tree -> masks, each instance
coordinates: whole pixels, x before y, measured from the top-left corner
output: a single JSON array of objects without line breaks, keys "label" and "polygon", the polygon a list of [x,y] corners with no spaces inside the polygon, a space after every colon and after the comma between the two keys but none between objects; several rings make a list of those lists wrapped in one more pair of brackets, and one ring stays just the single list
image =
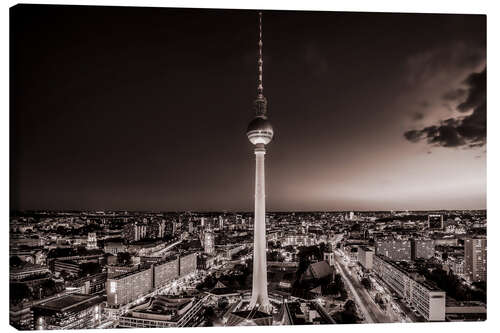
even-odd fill
[{"label": "tree", "polygon": [[62,278],[66,281],[70,279],[71,275],[68,271],[65,270],[61,270],[60,274]]},{"label": "tree", "polygon": [[117,255],[117,262],[122,265],[130,265],[132,261],[130,253],[126,252],[119,252]]},{"label": "tree", "polygon": [[338,322],[336,323],[345,324],[350,324],[355,323],[359,321],[359,317],[357,315],[357,311],[355,303],[351,300],[347,300],[345,304],[344,305],[344,309],[340,312],[336,312],[333,316],[333,318]]},{"label": "tree", "polygon": [[11,304],[17,304],[21,302],[25,299],[31,299],[32,297],[32,293],[30,289],[26,284],[22,283],[10,283],[10,298]]},{"label": "tree", "polygon": [[48,280],[44,280],[40,285],[40,288],[42,288],[42,293],[44,297],[50,296],[56,293],[57,291],[56,285],[55,281],[51,279],[46,279]]},{"label": "tree", "polygon": [[15,268],[20,267],[24,264],[24,262],[20,257],[16,256],[11,256],[10,259],[10,266]]},{"label": "tree", "polygon": [[218,308],[221,309],[225,309],[229,303],[228,299],[225,297],[223,297],[219,299],[218,304]]},{"label": "tree", "polygon": [[340,274],[338,273],[337,273],[334,278],[335,288],[336,293],[339,293],[340,295],[340,299],[344,300],[347,299],[348,294],[347,293],[343,280]]},{"label": "tree", "polygon": [[319,245],[319,253],[320,257],[319,260],[322,260],[324,258],[324,254],[327,250],[327,245],[323,242],[322,241]]},{"label": "tree", "polygon": [[268,251],[266,257],[267,257],[267,261],[275,262],[282,261],[283,259],[280,252],[276,251]]},{"label": "tree", "polygon": [[305,273],[310,264],[311,263],[309,259],[305,257],[300,257],[299,260],[298,268],[296,274],[297,280],[298,278],[299,280],[303,273]]},{"label": "tree", "polygon": [[370,279],[366,277],[365,277],[361,280],[361,284],[368,290],[371,290],[372,288],[372,284]]},{"label": "tree", "polygon": [[383,298],[381,294],[379,293],[377,293],[375,297],[375,302],[383,309],[385,309],[386,306]]}]

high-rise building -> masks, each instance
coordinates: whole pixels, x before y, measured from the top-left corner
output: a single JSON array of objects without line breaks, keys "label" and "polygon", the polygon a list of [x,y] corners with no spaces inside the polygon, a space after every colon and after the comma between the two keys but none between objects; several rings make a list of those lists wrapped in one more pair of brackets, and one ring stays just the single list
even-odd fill
[{"label": "high-rise building", "polygon": [[444,230],[444,219],[443,215],[434,214],[430,214],[429,216],[428,214],[428,219],[427,224],[429,229],[432,230]]},{"label": "high-rise building", "polygon": [[212,255],[214,252],[214,236],[213,232],[209,231],[205,233],[204,238],[204,247],[205,253]]},{"label": "high-rise building", "polygon": [[362,267],[363,267],[367,270],[371,270],[373,267],[373,261],[374,251],[371,249],[365,246],[360,246],[358,250],[358,260]]},{"label": "high-rise building", "polygon": [[376,241],[376,254],[384,256],[392,260],[397,261],[411,261],[411,244],[410,240],[390,239],[382,239]]},{"label": "high-rise building", "polygon": [[125,241],[129,243],[138,241],[147,237],[147,225],[139,222],[135,222],[133,223],[129,223],[124,226],[122,234]]},{"label": "high-rise building", "polygon": [[270,307],[267,286],[266,235],[265,196],[265,168],[264,159],[266,151],[266,146],[272,139],[274,134],[272,126],[267,117],[267,100],[264,95],[263,90],[263,61],[262,50],[263,46],[262,35],[262,14],[259,12],[258,70],[257,97],[254,104],[256,114],[254,118],[248,126],[246,133],[249,140],[254,146],[255,159],[256,163],[255,186],[254,239],[253,274],[252,296],[250,306],[259,308],[263,311],[269,311]]},{"label": "high-rise building", "polygon": [[97,237],[95,232],[93,233],[88,233],[87,245],[86,248],[89,249],[97,249]]},{"label": "high-rise building", "polygon": [[162,262],[155,264],[153,270],[153,279],[154,277],[153,286],[156,288],[162,287],[179,277],[179,260],[176,256],[176,258],[169,258]]},{"label": "high-rise building", "polygon": [[415,272],[407,270],[407,268],[383,256],[377,255],[373,257],[373,271],[401,297],[409,304],[415,308],[427,321],[445,321],[445,315],[446,303],[445,305],[446,296],[445,292],[438,288],[437,286]]},{"label": "high-rise building", "polygon": [[189,254],[184,254],[179,257],[179,277],[183,277],[190,274],[195,272],[197,268],[197,253],[187,253]]},{"label": "high-rise building", "polygon": [[106,285],[108,306],[115,307],[129,303],[138,299],[138,298],[147,294],[153,289],[153,265],[150,268],[142,270],[134,271],[108,279]]},{"label": "high-rise building", "polygon": [[472,282],[486,281],[487,261],[486,263],[487,249],[487,242],[486,237],[469,237],[464,239],[464,273],[467,279]]},{"label": "high-rise building", "polygon": [[430,239],[412,239],[411,242],[411,258],[412,260],[421,259],[429,259],[433,257],[434,257],[435,251],[435,245],[434,240]]}]

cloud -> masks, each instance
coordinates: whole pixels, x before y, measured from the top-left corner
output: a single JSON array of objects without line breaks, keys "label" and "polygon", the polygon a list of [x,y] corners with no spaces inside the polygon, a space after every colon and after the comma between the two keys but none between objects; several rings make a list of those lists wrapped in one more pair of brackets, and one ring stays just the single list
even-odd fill
[{"label": "cloud", "polygon": [[418,104],[421,108],[428,108],[430,105],[431,104],[427,101],[423,101]]},{"label": "cloud", "polygon": [[413,120],[418,121],[423,119],[425,115],[423,114],[425,113],[419,112],[415,112],[412,117]]},{"label": "cloud", "polygon": [[449,78],[451,73],[461,70],[473,70],[482,64],[485,60],[486,55],[484,47],[460,41],[456,41],[438,47],[422,51],[411,56],[406,60],[407,80],[409,84],[414,85],[426,83],[430,80],[437,78],[435,77]]},{"label": "cloud", "polygon": [[446,101],[455,101],[460,99],[465,96],[466,92],[468,92],[464,89],[460,88],[459,89],[455,89],[447,92],[444,94],[443,93],[442,99]]},{"label": "cloud", "polygon": [[[404,137],[409,141],[413,143],[424,141],[433,146],[450,147],[458,147],[475,148],[484,146],[486,142],[486,68],[479,73],[471,73],[464,82],[467,87],[462,94],[467,96],[464,101],[457,106],[457,110],[463,113],[473,110],[470,115],[447,119],[442,121],[436,125],[428,126],[419,130],[409,130],[404,133]],[[453,97],[458,98],[455,90],[455,94],[448,95],[449,98]]]},{"label": "cloud", "polygon": [[469,76],[465,82],[470,88],[466,100],[457,107],[458,111],[465,112],[469,111],[472,109],[476,109],[483,106],[486,108],[486,68],[480,73],[474,73]]}]

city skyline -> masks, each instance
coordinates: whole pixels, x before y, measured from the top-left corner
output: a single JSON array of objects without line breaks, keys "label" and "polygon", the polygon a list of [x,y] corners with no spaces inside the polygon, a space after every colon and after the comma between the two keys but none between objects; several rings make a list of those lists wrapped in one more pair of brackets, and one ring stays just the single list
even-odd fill
[{"label": "city skyline", "polygon": [[[251,177],[253,165],[248,158],[244,126],[251,118],[251,105],[257,79],[255,71],[255,11],[20,5],[11,10],[11,92],[11,208],[28,209],[251,211],[253,182]],[[337,13],[266,11],[266,91],[272,96],[270,104],[279,134],[269,148],[267,200],[268,211],[396,210],[486,209],[485,19],[483,15]],[[410,33],[418,26],[419,35]]]},{"label": "city skyline", "polygon": [[9,220],[9,325],[19,330],[42,330],[315,325],[487,321],[487,220],[486,201],[486,103],[485,16],[271,11],[251,11],[117,7],[15,5],[11,10],[11,208]]}]

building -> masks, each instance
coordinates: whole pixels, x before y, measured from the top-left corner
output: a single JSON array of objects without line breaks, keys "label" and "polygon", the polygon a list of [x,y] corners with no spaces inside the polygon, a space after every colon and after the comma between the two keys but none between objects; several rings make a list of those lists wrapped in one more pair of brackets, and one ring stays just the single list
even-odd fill
[{"label": "building", "polygon": [[224,257],[228,260],[232,260],[233,256],[237,254],[246,248],[246,245],[244,244],[235,244],[237,245],[231,244],[233,245],[226,246],[222,249],[224,249],[223,251]]},{"label": "building", "polygon": [[319,303],[310,301],[292,301],[290,302],[283,302],[280,309],[278,316],[279,323],[282,325],[299,325],[322,324],[336,324],[335,320],[327,312]]},{"label": "building", "polygon": [[159,288],[164,286],[170,282],[178,278],[179,276],[179,261],[177,257],[173,257],[175,258],[170,258],[165,261],[154,264],[153,271],[153,279],[154,277],[153,284],[154,288]]},{"label": "building", "polygon": [[459,302],[453,299],[448,297],[446,300],[446,321],[450,322],[457,321],[461,322],[466,321],[483,321],[487,319],[487,313],[486,304],[479,302],[475,301],[471,301]]},{"label": "building", "polygon": [[411,244],[410,240],[388,239],[382,239],[376,241],[376,254],[384,256],[392,260],[397,261],[411,261]]},{"label": "building", "polygon": [[357,262],[358,260],[358,251],[359,245],[357,244],[349,244],[345,246],[344,247],[343,251],[346,257],[352,262]]},{"label": "building", "polygon": [[98,273],[96,274],[69,281],[68,286],[79,289],[79,294],[94,294],[101,291],[105,289],[105,286],[107,278],[107,273]]},{"label": "building", "polygon": [[467,237],[464,241],[464,272],[466,279],[472,282],[486,281],[487,261],[486,262],[487,252],[487,242],[486,237]]},{"label": "building", "polygon": [[378,255],[373,257],[373,271],[412,307],[416,309],[427,321],[445,321],[445,303],[446,297],[445,292],[441,290],[421,276],[396,262],[390,260],[389,258]]},{"label": "building", "polygon": [[104,251],[105,253],[109,253],[115,255],[116,255],[121,252],[125,252],[126,247],[125,246],[123,243],[119,242],[109,242],[104,244]]},{"label": "building", "polygon": [[16,237],[14,236],[9,239],[11,248],[30,247],[39,247],[43,245],[43,241],[39,236],[35,235],[31,236],[25,237]]},{"label": "building", "polygon": [[464,256],[462,255],[450,254],[452,255],[448,255],[446,262],[447,267],[456,275],[461,278],[465,278],[465,271]]},{"label": "building", "polygon": [[71,260],[55,260],[53,264],[54,270],[54,272],[56,272],[60,273],[65,272],[71,275],[77,276],[80,275],[81,271],[82,271],[79,263]]},{"label": "building", "polygon": [[281,240],[282,246],[286,246],[290,245],[295,246],[309,246],[316,245],[317,243],[316,235],[314,234],[308,234],[290,233],[281,238]]},{"label": "building", "polygon": [[78,294],[71,294],[46,301],[32,307],[34,322],[34,328],[37,330],[55,330],[96,328],[101,322],[103,311],[103,306],[105,298],[97,295],[93,296]]},{"label": "building", "polygon": [[98,247],[97,244],[97,236],[95,232],[93,233],[88,233],[87,243],[86,248],[90,250],[99,248]]},{"label": "building", "polygon": [[139,269],[139,265],[122,265],[124,266],[116,265],[108,265],[107,267],[106,265],[107,271],[107,279],[111,278],[125,274]]},{"label": "building", "polygon": [[29,278],[46,275],[50,273],[49,269],[45,266],[33,264],[26,263],[26,264],[19,268],[10,268],[10,281],[17,281]]},{"label": "building", "polygon": [[411,258],[412,260],[421,259],[429,259],[434,257],[435,253],[435,244],[434,240],[430,239],[413,239],[410,241],[411,245]]},{"label": "building", "polygon": [[119,317],[119,328],[156,328],[179,327],[195,327],[202,323],[204,319],[202,309],[207,296],[201,297],[175,297],[163,295],[157,295],[150,302],[143,304],[131,309],[127,314]]},{"label": "building", "polygon": [[327,261],[317,261],[319,262],[311,263],[301,277],[301,280],[309,280],[314,279],[318,280],[323,278],[327,278],[328,276],[332,276],[333,272],[334,272],[332,267],[331,267]]},{"label": "building", "polygon": [[109,307],[118,307],[129,303],[151,292],[153,288],[153,266],[142,270],[134,271],[108,279],[106,284],[107,302]]},{"label": "building", "polygon": [[136,242],[146,238],[148,230],[147,229],[147,225],[143,223],[135,222],[133,223],[129,223],[124,226],[123,231],[123,238],[126,242],[130,243],[132,242]]},{"label": "building", "polygon": [[334,253],[332,252],[325,251],[323,255],[323,260],[327,262],[331,266],[333,266],[335,261],[334,258]]},{"label": "building", "polygon": [[428,215],[428,219],[427,223],[428,229],[433,230],[444,230],[444,219],[443,215],[431,214],[432,215]]},{"label": "building", "polygon": [[215,250],[214,241],[215,241],[215,237],[213,233],[214,232],[209,231],[205,233],[204,240],[204,250],[206,254],[213,255]]},{"label": "building", "polygon": [[12,251],[10,252],[10,256],[16,256],[20,258],[22,260],[26,262],[31,264],[44,265],[46,264],[46,254],[43,250],[37,249],[31,249],[33,250],[19,251]]},{"label": "building", "polygon": [[198,256],[197,261],[197,268],[200,270],[208,270],[214,266],[215,262],[215,257],[203,254],[203,255]]},{"label": "building", "polygon": [[185,254],[180,256],[179,259],[179,269],[178,274],[181,278],[195,272],[197,268],[197,254],[195,253],[188,253],[190,254]]},{"label": "building", "polygon": [[269,312],[270,306],[267,287],[266,234],[265,179],[265,165],[264,160],[266,152],[266,145],[271,142],[274,132],[271,124],[267,118],[267,100],[264,95],[263,88],[262,25],[262,13],[259,13],[259,38],[258,77],[257,98],[254,103],[256,115],[248,126],[246,134],[248,139],[254,146],[254,151],[256,164],[255,183],[255,207],[253,268],[253,277],[252,294],[250,307],[256,307]]},{"label": "building", "polygon": [[358,250],[358,260],[361,266],[367,270],[372,270],[373,266],[373,261],[374,251],[371,249],[365,246],[360,246]]}]

